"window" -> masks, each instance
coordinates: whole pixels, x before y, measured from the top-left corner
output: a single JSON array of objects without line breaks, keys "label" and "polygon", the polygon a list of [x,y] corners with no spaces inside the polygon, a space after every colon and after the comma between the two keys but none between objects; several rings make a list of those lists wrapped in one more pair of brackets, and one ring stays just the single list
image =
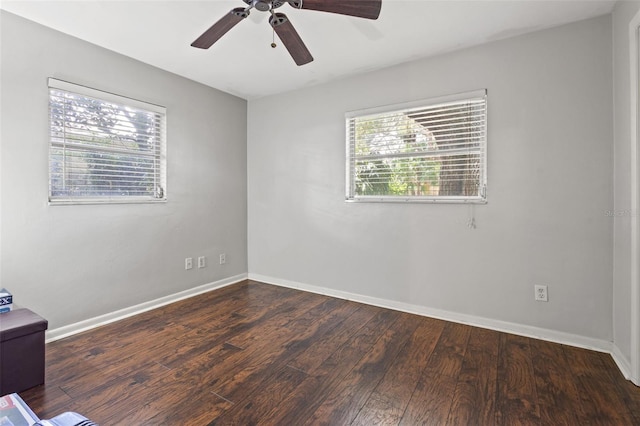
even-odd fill
[{"label": "window", "polygon": [[149,202],[166,200],[166,149],[165,132],[166,108],[50,78],[49,84],[50,140],[49,169],[49,200],[51,204]]},{"label": "window", "polygon": [[412,201],[435,202],[467,202],[486,203],[486,90],[405,104],[348,113],[346,117],[347,139],[347,181],[346,196],[348,201]]}]

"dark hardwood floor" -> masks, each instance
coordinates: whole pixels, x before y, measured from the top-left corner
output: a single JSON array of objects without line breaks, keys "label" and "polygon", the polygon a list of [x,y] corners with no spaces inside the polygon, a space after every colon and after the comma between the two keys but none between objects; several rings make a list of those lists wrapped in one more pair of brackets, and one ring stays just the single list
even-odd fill
[{"label": "dark hardwood floor", "polygon": [[65,411],[78,411],[101,425],[561,425],[640,425],[640,389],[623,379],[609,355],[464,325],[442,321],[285,288],[247,281],[163,307],[47,345],[46,384],[20,394],[41,418],[48,418]]}]

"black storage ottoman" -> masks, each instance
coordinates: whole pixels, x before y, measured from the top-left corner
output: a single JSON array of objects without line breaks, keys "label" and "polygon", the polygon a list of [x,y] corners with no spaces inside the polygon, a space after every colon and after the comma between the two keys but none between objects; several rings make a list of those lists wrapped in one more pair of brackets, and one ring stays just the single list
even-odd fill
[{"label": "black storage ottoman", "polygon": [[44,383],[45,349],[44,340],[48,322],[38,315],[27,309],[17,309],[9,312],[0,314],[0,395],[23,391],[30,388]]}]

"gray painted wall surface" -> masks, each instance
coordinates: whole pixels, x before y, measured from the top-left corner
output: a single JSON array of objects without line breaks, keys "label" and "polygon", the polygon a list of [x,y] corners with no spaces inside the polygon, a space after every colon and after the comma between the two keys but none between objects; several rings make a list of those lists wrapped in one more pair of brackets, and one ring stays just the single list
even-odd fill
[{"label": "gray painted wall surface", "polygon": [[[613,220],[604,213],[613,207],[612,100],[612,57],[611,16],[605,16],[411,63],[347,79],[249,102],[248,132],[248,205],[249,273],[396,301],[566,332],[612,341]],[[344,203],[345,169],[344,112],[484,88],[488,89],[488,204],[475,207],[477,230],[466,227],[471,207],[460,205]],[[533,284],[549,285],[549,303],[534,302]]]},{"label": "gray painted wall surface", "polygon": [[[34,310],[50,320],[50,328],[55,328],[246,272],[246,120],[247,104],[244,100],[207,87],[33,23],[1,11],[1,193],[1,283],[14,293],[16,303]],[[47,206],[48,170],[48,76],[167,106],[168,110],[168,202],[164,204]],[[184,271],[184,257],[208,256],[209,263],[206,269]],[[218,254],[227,253],[227,265],[218,266]]]},{"label": "gray painted wall surface", "polygon": [[614,230],[613,326],[614,342],[626,360],[630,362],[631,342],[631,254],[631,216],[638,212],[632,212],[631,199],[631,123],[630,96],[631,92],[629,26],[631,20],[640,9],[640,1],[623,1],[617,3],[613,13],[614,61],[614,208],[620,215],[615,217]]}]

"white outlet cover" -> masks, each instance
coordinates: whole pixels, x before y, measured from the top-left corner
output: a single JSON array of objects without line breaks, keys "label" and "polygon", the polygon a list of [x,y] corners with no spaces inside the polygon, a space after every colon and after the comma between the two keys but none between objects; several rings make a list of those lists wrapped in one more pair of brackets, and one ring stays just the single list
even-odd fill
[{"label": "white outlet cover", "polygon": [[535,300],[538,301],[542,301],[547,302],[548,300],[548,289],[546,285],[536,285],[534,286],[535,296]]}]

